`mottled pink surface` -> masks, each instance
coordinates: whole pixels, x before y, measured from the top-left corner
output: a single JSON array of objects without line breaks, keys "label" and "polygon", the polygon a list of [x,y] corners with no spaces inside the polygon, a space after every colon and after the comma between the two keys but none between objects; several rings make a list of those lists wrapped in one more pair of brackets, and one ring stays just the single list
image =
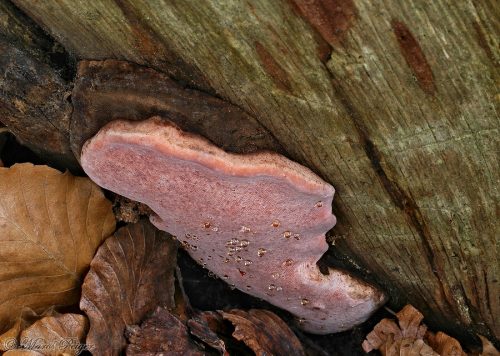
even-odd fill
[{"label": "mottled pink surface", "polygon": [[83,148],[81,162],[86,174],[104,188],[148,205],[158,214],[150,220],[160,229],[167,231],[178,238],[193,258],[228,283],[245,292],[263,299],[296,315],[302,328],[310,332],[321,334],[346,330],[364,321],[385,299],[381,292],[342,271],[331,269],[329,275],[323,275],[315,264],[328,248],[324,234],[335,225],[336,220],[331,210],[334,189],[308,169],[275,153],[240,155],[226,153],[203,138],[186,133],[158,118],[152,118],[141,122],[114,121],[103,128]]}]

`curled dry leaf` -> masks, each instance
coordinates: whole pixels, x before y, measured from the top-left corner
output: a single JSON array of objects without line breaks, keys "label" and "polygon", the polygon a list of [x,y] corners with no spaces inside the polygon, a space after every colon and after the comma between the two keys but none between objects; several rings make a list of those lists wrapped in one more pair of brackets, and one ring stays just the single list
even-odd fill
[{"label": "curled dry leaf", "polygon": [[23,320],[24,319],[20,318],[15,322],[14,326],[1,335],[0,336],[0,351],[6,351],[17,348],[19,344],[19,337],[21,332],[25,325]]},{"label": "curled dry leaf", "polygon": [[466,354],[463,350],[460,344],[457,340],[450,336],[442,332],[437,332],[436,334],[429,332],[426,335],[426,340],[429,345],[440,355],[445,356],[466,356]]},{"label": "curled dry leaf", "polygon": [[179,319],[167,310],[163,308],[158,307],[152,316],[144,321],[140,326],[134,326],[127,328],[127,335],[129,342],[126,351],[126,355],[139,355],[143,356],[150,355],[167,354],[172,356],[177,355],[200,356],[205,354],[201,350],[190,338],[186,325]]},{"label": "curled dry leaf", "polygon": [[[423,316],[420,312],[411,305],[406,305],[401,311],[396,314],[399,322],[399,326],[394,320],[387,319],[383,319],[375,326],[373,331],[368,334],[362,345],[364,351],[369,352],[375,349],[381,349],[384,344],[391,343],[404,339],[410,339],[414,340],[423,338],[427,330],[426,326],[421,324]],[[385,349],[388,349],[386,345]]]},{"label": "curled dry leaf", "polygon": [[411,305],[406,305],[401,311],[396,314],[398,322],[388,319],[381,320],[367,336],[362,345],[364,351],[369,352],[373,350],[379,350],[383,356],[419,355],[424,356],[466,356],[457,340],[441,332],[434,334],[427,331],[427,327],[422,323],[423,315]]},{"label": "curled dry leaf", "polygon": [[32,325],[21,333],[21,345],[25,349],[39,352],[46,356],[71,355],[77,355],[84,350],[84,341],[88,325],[88,319],[83,315],[67,313],[69,314],[60,314],[53,316],[45,317],[37,321]]},{"label": "curled dry leaf", "polygon": [[285,322],[272,312],[265,310],[252,309],[248,312],[241,310],[232,310],[229,312],[221,312],[224,319],[229,321],[234,325],[235,329],[233,333],[233,337],[243,342],[254,351],[257,356],[274,355],[306,355],[301,344],[295,335],[288,327]]},{"label": "curled dry leaf", "polygon": [[118,355],[126,346],[124,332],[127,326],[138,324],[151,312],[158,306],[174,307],[174,271],[176,264],[177,243],[166,234],[156,229],[146,220],[141,220],[139,223],[122,227],[111,237],[107,239],[99,249],[91,264],[91,268],[84,281],[82,288],[82,295],[80,306],[87,314],[90,320],[90,328],[87,340],[87,345],[91,351],[99,351],[99,355]]},{"label": "curled dry leaf", "polygon": [[489,340],[485,337],[481,335],[478,335],[482,343],[482,351],[481,356],[500,356],[500,353]]},{"label": "curled dry leaf", "polygon": [[424,337],[428,328],[422,323],[424,316],[417,309],[410,305],[406,305],[403,309],[396,314],[399,323],[399,327],[401,331],[401,336],[404,338],[420,339]]},{"label": "curled dry leaf", "polygon": [[390,335],[387,342],[382,345],[379,349],[382,355],[387,356],[441,356],[437,353],[434,350],[421,339],[405,338],[393,341],[393,337],[394,336]]},{"label": "curled dry leaf", "polygon": [[7,351],[12,349],[16,349],[20,344],[20,340],[21,332],[40,319],[58,314],[52,306],[46,310],[40,315],[38,314],[30,308],[24,307],[19,316],[12,327],[0,336],[0,351]]},{"label": "curled dry leaf", "polygon": [[81,281],[98,247],[115,229],[115,222],[110,202],[106,200],[100,188],[86,178],[75,177],[68,173],[62,173],[46,166],[35,166],[31,164],[18,164],[8,168],[0,168],[0,259],[1,263],[0,276],[0,334],[12,327],[24,307],[29,307],[38,313],[53,305],[71,305],[78,302]]}]

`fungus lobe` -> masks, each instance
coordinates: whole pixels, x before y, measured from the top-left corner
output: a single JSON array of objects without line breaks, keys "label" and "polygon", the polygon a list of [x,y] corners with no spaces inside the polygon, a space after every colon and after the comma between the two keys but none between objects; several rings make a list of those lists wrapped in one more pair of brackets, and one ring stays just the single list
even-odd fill
[{"label": "fungus lobe", "polygon": [[109,123],[84,145],[81,160],[85,172],[99,185],[128,198],[147,204],[156,214],[150,218],[155,226],[174,235],[194,259],[235,287],[289,311],[297,317],[300,327],[307,331],[322,334],[346,330],[364,321],[386,299],[380,291],[340,270],[330,269],[328,275],[322,274],[316,264],[328,247],[324,234],[335,225],[336,220],[331,210],[334,189],[308,169],[276,153],[264,152],[242,155],[227,153],[201,137],[182,131],[175,125],[156,117],[144,121],[134,122],[120,120]]}]

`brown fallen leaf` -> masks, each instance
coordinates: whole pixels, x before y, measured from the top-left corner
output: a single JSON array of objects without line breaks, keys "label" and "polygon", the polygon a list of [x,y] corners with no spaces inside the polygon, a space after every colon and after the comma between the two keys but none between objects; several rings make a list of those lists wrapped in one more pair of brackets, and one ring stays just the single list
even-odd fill
[{"label": "brown fallen leaf", "polygon": [[0,334],[12,327],[24,307],[29,307],[38,313],[53,305],[71,305],[78,302],[81,281],[98,247],[115,229],[115,222],[110,203],[104,196],[100,188],[87,178],[75,177],[68,173],[63,174],[56,170],[46,166],[36,166],[27,163],[15,165],[10,168],[0,168],[0,258],[2,265],[0,271]]},{"label": "brown fallen leaf", "polygon": [[421,355],[422,356],[466,356],[457,340],[441,332],[435,334],[428,332],[425,324],[422,324],[423,316],[417,309],[410,305],[406,305],[403,309],[396,314],[398,322],[386,318],[381,320],[367,336],[362,345],[364,351],[369,352],[373,350],[379,350],[383,356]]},{"label": "brown fallen leaf", "polygon": [[457,340],[450,336],[442,332],[438,332],[435,334],[431,332],[427,332],[426,337],[427,342],[439,355],[444,356],[466,356],[466,354],[463,350],[460,344]]},{"label": "brown fallen leaf", "polygon": [[409,338],[420,339],[424,337],[426,333],[427,328],[422,322],[424,318],[423,314],[418,311],[417,309],[410,305],[406,305],[403,309],[396,313],[399,323],[399,327],[401,331],[401,336],[404,338]]},{"label": "brown fallen leaf", "polygon": [[4,353],[3,356],[44,356],[43,354],[36,351],[19,349],[14,349],[16,350],[11,350]]},{"label": "brown fallen leaf", "polygon": [[290,356],[297,355],[306,355],[301,344],[295,335],[289,328],[283,320],[270,311],[257,309],[252,309],[248,312],[241,310],[232,310],[228,312],[221,312],[224,319],[229,321],[234,325],[235,329],[233,333],[233,337],[243,342],[254,351],[257,356],[276,355],[286,355]]},{"label": "brown fallen leaf", "polygon": [[437,353],[434,350],[421,339],[406,338],[393,341],[393,336],[391,335],[386,343],[383,344],[380,349],[379,349],[382,355],[393,356],[441,356]]},{"label": "brown fallen leaf", "polygon": [[90,328],[87,339],[87,345],[92,352],[98,351],[98,355],[117,355],[127,346],[124,334],[126,327],[140,323],[144,318],[158,306],[173,308],[174,304],[174,271],[176,264],[177,243],[166,234],[156,229],[146,220],[141,220],[139,223],[122,227],[111,237],[107,239],[99,249],[91,264],[91,268],[84,281],[82,288],[81,309],[85,311],[90,321]]},{"label": "brown fallen leaf", "polygon": [[140,327],[136,325],[128,328],[126,333],[129,341],[126,351],[126,355],[140,355],[142,356],[163,354],[185,356],[199,356],[204,355],[200,347],[193,342],[190,337],[186,325],[179,319],[167,310],[163,308],[158,307],[152,316],[144,321]]},{"label": "brown fallen leaf", "polygon": [[386,343],[385,350],[393,343],[399,340],[406,339],[423,339],[427,329],[425,325],[420,325],[423,319],[423,315],[411,305],[406,305],[401,311],[396,314],[399,322],[399,325],[393,320],[385,318],[381,320],[367,336],[362,345],[364,351],[369,352],[375,349],[381,349]]},{"label": "brown fallen leaf", "polygon": [[24,327],[24,323],[23,319],[19,318],[15,323],[13,327],[1,335],[0,336],[0,351],[7,351],[12,349],[16,349],[19,345],[19,337],[21,332]]},{"label": "brown fallen leaf", "polygon": [[84,315],[66,313],[68,314],[59,314],[42,318],[26,329],[21,334],[21,346],[25,349],[35,351],[47,356],[57,356],[62,354],[74,356],[85,350],[84,342],[88,325],[88,320]]},{"label": "brown fallen leaf", "polygon": [[0,336],[0,351],[7,351],[12,349],[16,349],[20,344],[20,340],[21,332],[33,324],[33,323],[42,318],[55,315],[56,313],[53,307],[51,307],[46,310],[40,315],[33,311],[31,308],[25,307],[23,309],[12,327]]},{"label": "brown fallen leaf", "polygon": [[478,335],[482,343],[482,351],[481,356],[500,356],[500,353],[489,340],[485,337],[481,335]]}]

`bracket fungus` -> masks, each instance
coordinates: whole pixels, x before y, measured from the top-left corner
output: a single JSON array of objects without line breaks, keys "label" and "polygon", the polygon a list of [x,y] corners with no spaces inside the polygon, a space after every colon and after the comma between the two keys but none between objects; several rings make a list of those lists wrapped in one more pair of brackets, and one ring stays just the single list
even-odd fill
[{"label": "bracket fungus", "polygon": [[324,234],[337,223],[331,209],[334,188],[305,167],[276,153],[264,152],[243,155],[227,153],[203,138],[180,130],[177,126],[155,116],[146,121],[134,122],[120,120],[109,123],[84,145],[80,161],[85,171],[98,185],[134,200],[147,204],[156,214],[150,218],[155,226],[174,235],[193,258],[231,285],[247,293],[263,299],[294,314],[301,328],[312,333],[324,334],[346,330],[362,322],[386,300],[382,292],[345,272],[332,268],[327,275],[321,273],[316,263],[328,248]]}]

